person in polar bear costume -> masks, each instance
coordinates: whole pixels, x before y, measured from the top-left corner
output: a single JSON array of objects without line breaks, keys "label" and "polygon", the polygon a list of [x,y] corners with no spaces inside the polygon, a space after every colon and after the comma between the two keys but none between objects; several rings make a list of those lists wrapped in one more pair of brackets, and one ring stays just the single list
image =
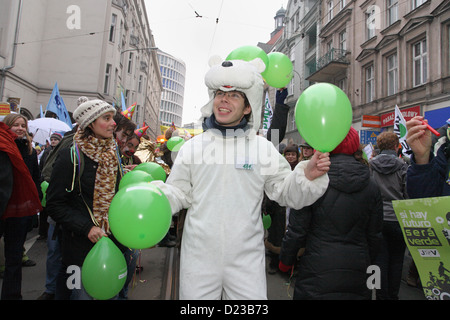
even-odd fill
[{"label": "person in polar bear costume", "polygon": [[293,171],[285,159],[267,139],[257,135],[261,120],[264,82],[260,74],[266,66],[260,58],[248,62],[239,60],[225,61],[215,58],[210,60],[210,70],[206,73],[205,80],[211,100],[201,109],[204,133],[187,141],[179,151],[167,182],[157,181],[152,182],[162,190],[169,200],[173,214],[187,208],[180,254],[180,299],[267,299],[265,264],[264,233],[260,209],[264,194],[281,205],[299,209],[312,204],[323,195],[328,186],[329,154],[317,152],[311,160],[299,163]]}]

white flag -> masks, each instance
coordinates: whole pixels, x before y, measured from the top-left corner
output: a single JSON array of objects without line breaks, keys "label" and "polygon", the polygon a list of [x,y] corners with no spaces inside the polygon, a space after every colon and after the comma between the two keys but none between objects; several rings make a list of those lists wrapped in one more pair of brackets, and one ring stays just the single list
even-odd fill
[{"label": "white flag", "polygon": [[272,107],[270,103],[268,92],[266,92],[265,103],[264,114],[262,130],[263,135],[264,137],[267,133],[267,132],[271,125],[273,115],[273,111]]},{"label": "white flag", "polygon": [[396,104],[395,109],[394,132],[399,138],[399,141],[402,146],[402,151],[404,155],[409,156],[412,154],[412,151],[408,144],[407,145],[406,139],[407,133],[406,122],[402,114],[397,105]]}]

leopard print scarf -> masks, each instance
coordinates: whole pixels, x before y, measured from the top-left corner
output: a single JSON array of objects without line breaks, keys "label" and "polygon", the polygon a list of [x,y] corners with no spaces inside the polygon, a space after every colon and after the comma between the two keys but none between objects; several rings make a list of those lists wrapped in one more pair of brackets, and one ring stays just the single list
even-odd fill
[{"label": "leopard print scarf", "polygon": [[79,129],[75,135],[74,140],[80,149],[85,155],[98,164],[95,180],[93,200],[93,208],[92,212],[97,226],[101,228],[107,233],[109,233],[108,212],[111,202],[115,194],[116,181],[118,170],[118,164],[119,164],[116,151],[116,145],[114,138],[106,139],[99,139],[91,135],[87,138],[82,138],[83,134],[83,130]]}]

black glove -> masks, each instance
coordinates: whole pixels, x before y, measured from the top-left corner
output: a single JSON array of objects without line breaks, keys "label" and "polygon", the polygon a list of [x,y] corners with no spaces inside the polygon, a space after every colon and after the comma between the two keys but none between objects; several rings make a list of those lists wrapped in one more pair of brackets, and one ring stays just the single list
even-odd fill
[{"label": "black glove", "polygon": [[288,94],[288,92],[287,88],[282,88],[284,89],[278,89],[276,92],[276,103],[279,104],[285,104],[284,102]]}]

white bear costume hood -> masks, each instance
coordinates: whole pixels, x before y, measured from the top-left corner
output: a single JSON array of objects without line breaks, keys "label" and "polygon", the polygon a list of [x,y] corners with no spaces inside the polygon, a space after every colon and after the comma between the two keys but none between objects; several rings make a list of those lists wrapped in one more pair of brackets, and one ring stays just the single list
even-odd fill
[{"label": "white bear costume hood", "polygon": [[201,110],[203,119],[211,116],[213,112],[213,105],[214,95],[217,90],[221,90],[225,92],[234,90],[242,92],[246,95],[252,110],[249,123],[249,126],[257,132],[260,126],[263,101],[263,94],[264,82],[261,74],[265,69],[265,64],[261,59],[257,58],[249,62],[241,60],[236,60],[224,61],[219,57],[215,56],[210,59],[209,64],[211,68],[205,75],[205,83],[208,88],[210,100]]}]

